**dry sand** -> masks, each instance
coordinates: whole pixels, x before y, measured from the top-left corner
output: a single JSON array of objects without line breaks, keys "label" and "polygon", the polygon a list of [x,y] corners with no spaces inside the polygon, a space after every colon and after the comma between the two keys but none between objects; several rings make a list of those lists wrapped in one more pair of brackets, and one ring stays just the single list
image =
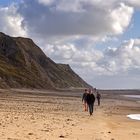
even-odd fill
[{"label": "dry sand", "polygon": [[64,140],[125,140],[140,140],[140,121],[128,119],[125,115],[132,114],[140,114],[140,102],[133,101],[121,99],[122,97],[116,99],[108,98],[113,95],[107,95],[109,96],[104,95],[101,102],[101,106],[97,106],[97,101],[95,104],[94,112],[93,116],[89,116],[88,112],[83,112],[83,106],[81,102],[81,94],[75,93],[64,93],[45,91],[41,91],[33,90],[35,91],[23,90],[0,90],[0,140]]}]

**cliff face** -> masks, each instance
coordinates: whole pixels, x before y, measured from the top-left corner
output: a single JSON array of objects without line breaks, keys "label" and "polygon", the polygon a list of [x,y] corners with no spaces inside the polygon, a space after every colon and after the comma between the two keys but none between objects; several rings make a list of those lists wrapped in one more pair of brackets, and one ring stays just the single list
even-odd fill
[{"label": "cliff face", "polygon": [[70,67],[69,65],[61,64],[57,64],[44,54],[40,48],[30,39],[26,38],[18,37],[17,38],[8,36],[2,33],[0,33],[0,87],[2,88],[9,87],[18,88],[22,87],[29,88],[42,88],[51,89],[58,88],[79,87],[89,87],[89,85],[84,81],[76,74],[74,72]]}]

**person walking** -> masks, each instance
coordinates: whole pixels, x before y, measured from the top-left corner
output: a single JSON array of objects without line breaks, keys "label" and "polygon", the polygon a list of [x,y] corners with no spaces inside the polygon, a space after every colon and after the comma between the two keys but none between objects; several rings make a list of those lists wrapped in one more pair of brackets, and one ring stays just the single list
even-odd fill
[{"label": "person walking", "polygon": [[97,90],[97,94],[96,97],[98,102],[98,106],[100,106],[100,101],[101,95]]},{"label": "person walking", "polygon": [[83,94],[82,99],[82,100],[84,107],[84,111],[88,111],[87,101],[87,97],[88,91],[86,88]]},{"label": "person walking", "polygon": [[90,88],[88,95],[87,93],[87,102],[89,109],[89,114],[92,115],[93,113],[94,106],[95,98],[95,97],[92,91],[91,90]]}]

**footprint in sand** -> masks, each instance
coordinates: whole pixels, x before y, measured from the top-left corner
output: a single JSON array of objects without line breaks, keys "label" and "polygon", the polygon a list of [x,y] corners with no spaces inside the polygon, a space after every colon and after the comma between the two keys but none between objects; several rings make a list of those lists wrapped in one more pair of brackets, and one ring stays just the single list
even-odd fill
[{"label": "footprint in sand", "polygon": [[59,138],[65,138],[65,136],[61,135],[60,134]]},{"label": "footprint in sand", "polygon": [[29,134],[28,132],[28,135],[32,135],[34,134],[30,132]]}]

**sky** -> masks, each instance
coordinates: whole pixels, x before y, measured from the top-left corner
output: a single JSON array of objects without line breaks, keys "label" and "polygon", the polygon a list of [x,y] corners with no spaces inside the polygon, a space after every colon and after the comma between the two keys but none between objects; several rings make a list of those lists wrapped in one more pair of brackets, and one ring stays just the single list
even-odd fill
[{"label": "sky", "polygon": [[140,21],[140,0],[108,0],[108,3],[104,0],[34,0],[0,0],[0,32],[13,36],[19,36],[31,38],[43,51],[50,58],[57,63],[62,63],[69,64],[77,74],[94,87],[102,89],[140,89],[140,33],[139,29]]}]

